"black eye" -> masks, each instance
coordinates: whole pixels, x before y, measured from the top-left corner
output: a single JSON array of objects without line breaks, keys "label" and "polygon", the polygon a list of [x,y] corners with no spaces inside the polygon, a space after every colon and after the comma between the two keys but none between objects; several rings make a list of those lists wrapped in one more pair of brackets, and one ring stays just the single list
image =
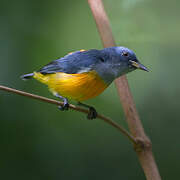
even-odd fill
[{"label": "black eye", "polygon": [[100,57],[100,61],[103,62],[105,62],[104,58]]},{"label": "black eye", "polygon": [[123,52],[122,55],[127,57],[129,55],[128,52]]}]

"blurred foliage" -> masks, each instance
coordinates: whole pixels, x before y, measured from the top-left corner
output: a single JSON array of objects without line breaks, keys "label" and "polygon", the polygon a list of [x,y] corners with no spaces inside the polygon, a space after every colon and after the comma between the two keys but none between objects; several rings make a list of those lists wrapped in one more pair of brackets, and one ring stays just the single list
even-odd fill
[{"label": "blurred foliage", "polygon": [[[1,144],[0,153],[0,179],[7,179],[46,180],[53,179],[133,179],[145,179],[137,158],[128,140],[117,131],[100,120],[88,121],[83,114],[71,111],[67,112],[60,112],[57,107],[34,100],[0,91],[0,140]],[[106,10],[109,16],[117,44],[126,46],[134,50],[142,63],[151,69],[150,73],[138,71],[130,73],[128,77],[137,107],[147,133],[152,140],[154,153],[163,179],[179,179],[179,165],[180,158],[179,154],[180,146],[179,139],[180,133],[179,128],[180,124],[178,111],[180,106],[179,97],[180,97],[179,68],[180,25],[179,23],[180,1],[124,0],[104,0]],[[25,82],[20,79],[20,75],[34,71],[52,60],[62,56],[71,51],[81,49],[102,48],[99,36],[87,2],[82,0],[56,0],[52,1],[18,0],[1,0],[0,13],[0,84],[20,89],[52,98],[46,87],[34,80]],[[127,128],[122,109],[113,83],[103,94],[87,102],[97,108],[99,112],[111,117]]]}]

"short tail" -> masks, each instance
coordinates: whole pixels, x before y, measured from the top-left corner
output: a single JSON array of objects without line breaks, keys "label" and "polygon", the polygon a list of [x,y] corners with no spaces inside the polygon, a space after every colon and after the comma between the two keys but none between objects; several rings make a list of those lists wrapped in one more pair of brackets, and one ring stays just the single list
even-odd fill
[{"label": "short tail", "polygon": [[26,74],[19,77],[23,80],[26,80],[31,79],[34,75],[34,73],[28,73],[30,74]]}]

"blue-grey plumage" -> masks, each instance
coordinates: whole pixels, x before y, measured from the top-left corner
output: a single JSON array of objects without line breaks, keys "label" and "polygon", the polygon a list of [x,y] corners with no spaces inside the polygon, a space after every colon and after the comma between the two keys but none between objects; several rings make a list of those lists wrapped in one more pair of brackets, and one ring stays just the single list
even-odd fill
[{"label": "blue-grey plumage", "polygon": [[133,51],[125,47],[111,47],[109,48],[105,48],[101,50],[91,49],[93,50],[81,51],[77,51],[73,53],[71,53],[59,59],[53,61],[45,66],[39,70],[40,73],[45,74],[49,74],[58,72],[62,72],[70,74],[75,74],[80,73],[89,72],[93,70],[97,72],[99,75],[105,82],[110,83],[116,78],[122,75],[132,71],[138,68],[147,71],[149,70],[146,67],[139,63],[138,59]]}]

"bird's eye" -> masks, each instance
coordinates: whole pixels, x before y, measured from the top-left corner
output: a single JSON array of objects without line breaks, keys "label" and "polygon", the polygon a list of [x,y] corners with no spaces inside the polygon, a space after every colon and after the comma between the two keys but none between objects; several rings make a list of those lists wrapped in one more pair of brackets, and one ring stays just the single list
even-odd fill
[{"label": "bird's eye", "polygon": [[100,57],[100,61],[103,62],[105,62],[104,58]]},{"label": "bird's eye", "polygon": [[127,57],[129,55],[128,52],[123,52],[122,55]]}]

